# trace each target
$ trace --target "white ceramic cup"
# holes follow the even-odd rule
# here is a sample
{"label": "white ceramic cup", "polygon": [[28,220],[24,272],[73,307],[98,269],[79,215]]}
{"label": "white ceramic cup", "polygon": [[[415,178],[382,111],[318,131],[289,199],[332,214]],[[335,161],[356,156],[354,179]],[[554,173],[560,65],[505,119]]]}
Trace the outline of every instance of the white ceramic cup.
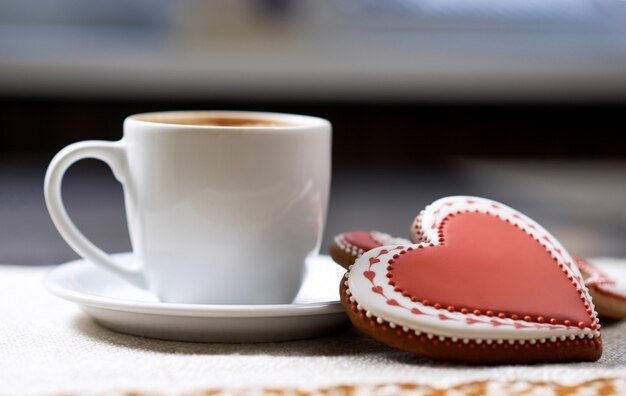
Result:
{"label": "white ceramic cup", "polygon": [[[218,304],[267,304],[292,302],[301,285],[307,257],[318,254],[326,216],[331,170],[331,125],[327,120],[313,117],[277,113],[184,111],[139,114],[128,117],[124,123],[124,137],[119,141],[83,141],[67,146],[54,157],[48,168],[45,181],[45,198],[53,222],[68,244],[82,257],[113,272],[136,285],[151,290],[162,302]],[[83,158],[94,158],[106,162],[123,186],[127,219],[134,256],[133,268],[122,265],[86,239],[70,219],[62,202],[61,185],[63,175],[71,164]],[[188,125],[205,118],[262,120],[260,126]]]}

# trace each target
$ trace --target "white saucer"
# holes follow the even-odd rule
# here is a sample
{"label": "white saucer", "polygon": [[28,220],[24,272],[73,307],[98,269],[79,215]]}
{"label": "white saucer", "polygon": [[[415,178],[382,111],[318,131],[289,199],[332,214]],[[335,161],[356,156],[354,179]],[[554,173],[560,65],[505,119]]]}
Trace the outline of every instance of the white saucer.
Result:
{"label": "white saucer", "polygon": [[[347,318],[339,301],[339,284],[345,270],[326,256],[321,255],[309,260],[307,264],[307,276],[300,292],[292,304],[268,305],[217,305],[161,303],[149,292],[135,287],[85,260],[72,261],[53,269],[46,278],[45,284],[49,291],[59,297],[76,303],[102,326],[123,333],[161,339],[184,341],[233,343],[282,341],[308,338],[324,335],[347,324]],[[128,262],[131,258],[130,254],[116,254],[119,260]]]}

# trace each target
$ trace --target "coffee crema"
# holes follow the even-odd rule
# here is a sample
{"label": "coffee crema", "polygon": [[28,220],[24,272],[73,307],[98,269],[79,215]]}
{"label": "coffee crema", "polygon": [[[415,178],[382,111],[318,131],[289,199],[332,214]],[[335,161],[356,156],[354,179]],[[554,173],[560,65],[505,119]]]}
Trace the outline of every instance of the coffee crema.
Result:
{"label": "coffee crema", "polygon": [[298,124],[286,122],[282,120],[258,117],[248,117],[221,115],[197,115],[157,116],[153,115],[136,117],[142,121],[179,125],[205,126],[228,127],[282,127],[297,126]]}

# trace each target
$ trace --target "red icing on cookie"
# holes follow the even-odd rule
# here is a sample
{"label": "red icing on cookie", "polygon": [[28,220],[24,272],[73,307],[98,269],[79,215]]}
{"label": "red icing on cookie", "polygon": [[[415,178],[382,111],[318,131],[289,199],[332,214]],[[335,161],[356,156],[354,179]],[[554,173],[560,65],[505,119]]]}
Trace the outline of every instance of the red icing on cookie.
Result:
{"label": "red icing on cookie", "polygon": [[426,299],[445,307],[451,306],[460,309],[487,311],[532,318],[536,321],[538,317],[553,318],[561,325],[566,319],[572,323],[583,323],[587,328],[593,324],[576,289],[545,248],[520,229],[492,215],[471,212],[458,214],[449,218],[442,226],[444,245],[411,250],[398,257],[389,273],[397,288],[421,300]]}
{"label": "red icing on cookie", "polygon": [[364,251],[368,251],[382,245],[372,237],[370,232],[362,231],[352,231],[344,234],[343,235],[344,240],[351,245],[356,246],[360,248]]}

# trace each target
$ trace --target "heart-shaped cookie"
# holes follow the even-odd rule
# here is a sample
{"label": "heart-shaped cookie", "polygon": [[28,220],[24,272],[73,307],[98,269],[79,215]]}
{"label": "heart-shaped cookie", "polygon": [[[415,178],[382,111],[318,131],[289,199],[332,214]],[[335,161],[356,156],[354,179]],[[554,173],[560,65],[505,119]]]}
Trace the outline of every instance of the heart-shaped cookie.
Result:
{"label": "heart-shaped cookie", "polygon": [[[582,276],[592,298],[597,312],[600,317],[615,320],[620,320],[626,318],[626,267],[622,260],[606,258],[593,259],[593,261],[585,260],[572,256]],[[364,253],[374,248],[386,245],[406,245],[412,243],[405,239],[394,237],[388,234],[377,231],[365,231],[356,230],[344,232],[336,236],[329,248],[329,252],[333,260],[347,269]],[[420,219],[419,214],[413,223],[412,230],[419,229]],[[417,242],[420,242],[420,237],[413,231],[411,237]]]}
{"label": "heart-shaped cookie", "polygon": [[502,204],[482,198],[457,196],[440,199],[426,208],[419,218],[419,229],[416,233],[422,242],[415,244],[381,246],[368,251],[359,258],[348,273],[342,287],[344,305],[353,323],[363,331],[392,346],[436,358],[485,363],[582,360],[597,360],[602,353],[598,321],[591,298],[573,259],[558,241],[537,223],[524,215]]}

